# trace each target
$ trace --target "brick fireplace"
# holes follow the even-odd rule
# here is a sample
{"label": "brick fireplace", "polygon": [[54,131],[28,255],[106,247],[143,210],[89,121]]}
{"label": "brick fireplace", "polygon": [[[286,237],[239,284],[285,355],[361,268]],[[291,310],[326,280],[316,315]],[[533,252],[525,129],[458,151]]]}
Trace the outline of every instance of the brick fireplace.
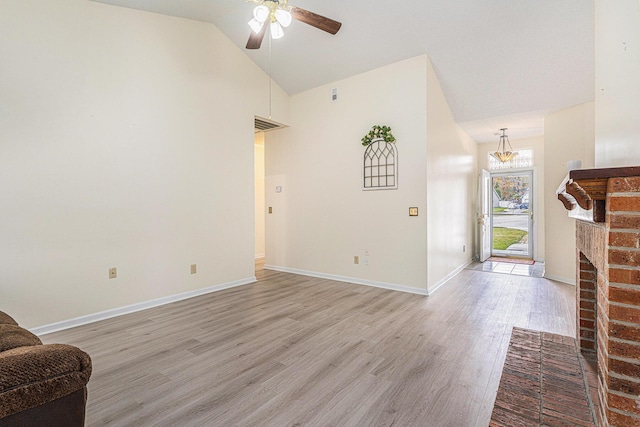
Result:
{"label": "brick fireplace", "polygon": [[640,426],[640,167],[591,169],[571,171],[566,188],[568,192],[558,195],[573,216],[579,218],[576,222],[577,338],[582,354],[597,360],[598,385],[597,420],[600,426]]}

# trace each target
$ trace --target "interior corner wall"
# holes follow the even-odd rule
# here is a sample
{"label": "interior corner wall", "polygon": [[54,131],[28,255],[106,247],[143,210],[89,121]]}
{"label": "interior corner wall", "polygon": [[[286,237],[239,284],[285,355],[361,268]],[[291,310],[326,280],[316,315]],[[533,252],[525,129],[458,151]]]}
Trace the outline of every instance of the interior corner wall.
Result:
{"label": "interior corner wall", "polygon": [[581,160],[583,169],[594,167],[594,140],[595,104],[591,102],[549,114],[545,118],[545,157],[544,164],[545,186],[545,240],[546,246],[545,277],[575,285],[575,220],[568,217],[567,212],[563,205],[557,198],[556,189],[568,173],[567,162],[571,160]]}
{"label": "interior corner wall", "polygon": [[264,146],[265,132],[259,132],[255,134],[254,150],[255,196],[255,259],[265,257],[265,165]]}
{"label": "interior corner wall", "polygon": [[[545,262],[545,250],[546,246],[545,241],[545,178],[544,166],[545,154],[545,139],[543,135],[538,137],[534,137],[510,140],[511,145],[515,150],[533,148],[533,165],[536,171],[535,175],[536,183],[534,201],[533,205],[535,222],[535,233],[534,257],[536,261]],[[495,142],[489,143],[483,143],[478,145],[478,168],[488,170],[488,159],[489,153],[495,152],[499,139],[497,136]]]}
{"label": "interior corner wall", "polygon": [[430,293],[472,260],[475,246],[477,187],[477,144],[455,121],[442,90],[431,61],[427,59],[427,83],[426,110],[427,146],[426,160],[427,166],[427,254],[428,288]]}
{"label": "interior corner wall", "polygon": [[[0,224],[0,300],[5,311],[30,328],[210,287],[249,280],[254,276],[254,114],[268,115],[268,76],[214,26],[210,24],[82,0],[3,0],[0,4],[0,182],[3,215]],[[274,120],[288,122],[288,96],[274,84]],[[108,269],[117,267],[117,278],[109,280]],[[190,264],[197,264],[197,274],[190,275]]]}
{"label": "interior corner wall", "polygon": [[[291,97],[291,127],[266,134],[266,205],[272,208],[272,214],[267,214],[266,265],[291,271],[353,279],[362,282],[390,285],[426,292],[426,157],[426,56],[420,56],[316,88]],[[398,162],[398,190],[362,191],[363,148],[360,140],[375,124],[390,126],[397,140]],[[419,207],[420,217],[408,217],[409,207]],[[333,88],[337,89],[338,99],[334,103],[330,97]],[[354,256],[359,256],[359,264],[354,264]]]}
{"label": "interior corner wall", "polygon": [[595,167],[634,166],[640,165],[640,77],[640,13],[640,6],[637,0],[595,0],[595,72],[596,78],[595,97],[596,101],[595,144]]}

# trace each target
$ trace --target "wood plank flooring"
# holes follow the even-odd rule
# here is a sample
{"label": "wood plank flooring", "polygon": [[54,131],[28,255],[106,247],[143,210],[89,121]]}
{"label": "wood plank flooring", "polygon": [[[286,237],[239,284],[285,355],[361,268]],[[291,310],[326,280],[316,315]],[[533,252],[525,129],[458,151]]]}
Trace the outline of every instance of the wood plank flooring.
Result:
{"label": "wood plank flooring", "polygon": [[48,335],[41,337],[46,343],[61,342],[76,345],[91,354],[94,369],[89,385],[87,426],[488,426],[513,326],[573,336],[575,330],[574,287],[538,278],[506,275],[466,269],[430,297],[265,270],[257,271],[259,282]]}

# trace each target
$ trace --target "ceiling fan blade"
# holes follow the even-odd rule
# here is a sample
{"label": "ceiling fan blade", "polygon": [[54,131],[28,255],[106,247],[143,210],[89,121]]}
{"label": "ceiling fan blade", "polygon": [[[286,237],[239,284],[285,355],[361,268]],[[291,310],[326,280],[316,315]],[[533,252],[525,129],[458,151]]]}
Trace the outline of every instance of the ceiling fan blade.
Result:
{"label": "ceiling fan blade", "polygon": [[249,39],[246,46],[246,49],[259,49],[264,38],[268,26],[266,22],[265,22],[262,27],[259,33],[256,34],[254,31],[251,31]]}
{"label": "ceiling fan blade", "polygon": [[293,18],[299,21],[307,24],[334,35],[338,32],[341,27],[341,23],[309,11],[298,7],[293,6],[290,11]]}

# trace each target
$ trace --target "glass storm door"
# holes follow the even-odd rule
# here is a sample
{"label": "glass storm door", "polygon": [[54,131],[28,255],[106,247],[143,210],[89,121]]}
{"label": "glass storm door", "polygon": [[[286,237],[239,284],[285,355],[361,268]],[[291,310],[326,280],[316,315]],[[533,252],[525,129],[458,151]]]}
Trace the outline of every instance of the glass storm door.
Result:
{"label": "glass storm door", "polygon": [[532,212],[533,188],[532,184],[533,178],[532,171],[501,173],[491,173],[491,196],[492,200],[491,229],[492,255],[510,257],[533,258],[533,244],[532,233],[533,217]]}

